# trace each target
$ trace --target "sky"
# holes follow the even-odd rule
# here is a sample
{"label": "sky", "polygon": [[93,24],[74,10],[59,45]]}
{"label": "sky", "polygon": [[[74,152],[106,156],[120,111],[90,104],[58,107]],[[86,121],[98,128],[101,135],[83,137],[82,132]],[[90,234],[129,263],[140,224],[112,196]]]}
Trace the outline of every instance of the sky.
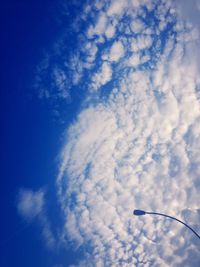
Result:
{"label": "sky", "polygon": [[181,224],[162,217],[150,215],[139,217],[133,216],[133,210],[138,209],[163,213],[173,216],[189,224],[196,232],[200,233],[200,210],[199,201],[200,179],[200,67],[199,63],[200,35],[200,4],[198,0],[189,1],[185,0],[121,0],[25,1],[17,1],[11,0],[1,4],[1,41],[0,45],[1,61],[0,97],[1,121],[1,174],[0,201],[1,209],[0,232],[0,266],[84,267],[131,266],[181,266],[196,267],[200,265],[200,240],[190,231]]}

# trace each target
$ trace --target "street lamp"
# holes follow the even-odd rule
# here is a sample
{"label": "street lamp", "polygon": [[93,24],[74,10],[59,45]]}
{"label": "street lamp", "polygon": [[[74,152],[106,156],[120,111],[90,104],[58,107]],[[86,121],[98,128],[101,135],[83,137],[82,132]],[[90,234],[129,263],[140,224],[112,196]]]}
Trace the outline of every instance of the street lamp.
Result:
{"label": "street lamp", "polygon": [[154,212],[149,212],[141,210],[134,210],[133,213],[133,215],[140,216],[148,214],[157,215],[163,216],[177,221],[182,224],[188,228],[200,239],[200,235],[195,231],[188,225],[182,221],[176,218],[165,214]]}

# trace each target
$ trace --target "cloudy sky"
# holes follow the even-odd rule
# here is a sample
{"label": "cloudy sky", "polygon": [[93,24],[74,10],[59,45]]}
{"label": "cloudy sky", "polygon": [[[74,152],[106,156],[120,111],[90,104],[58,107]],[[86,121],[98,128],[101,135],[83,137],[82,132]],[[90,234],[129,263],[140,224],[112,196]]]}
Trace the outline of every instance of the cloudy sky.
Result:
{"label": "cloudy sky", "polygon": [[189,1],[185,0],[124,0],[66,1],[62,0],[49,2],[29,1],[31,3],[11,1],[2,6],[3,43],[1,45],[3,63],[2,68],[1,102],[2,114],[2,173],[1,202],[2,207],[1,234],[2,238],[0,244],[3,255],[0,265],[5,266],[91,267],[124,266],[181,266],[196,267],[200,265],[200,240],[188,229],[176,222],[157,216],[134,217],[131,212],[135,209],[165,213],[178,218],[187,223],[200,234],[200,202],[199,198],[200,184],[200,62],[200,2],[196,0]]}

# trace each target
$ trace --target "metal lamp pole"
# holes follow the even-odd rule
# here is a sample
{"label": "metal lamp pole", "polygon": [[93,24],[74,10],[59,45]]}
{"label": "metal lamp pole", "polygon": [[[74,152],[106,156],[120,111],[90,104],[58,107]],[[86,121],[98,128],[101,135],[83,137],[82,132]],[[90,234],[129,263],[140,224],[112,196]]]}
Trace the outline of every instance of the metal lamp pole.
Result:
{"label": "metal lamp pole", "polygon": [[154,212],[149,212],[141,210],[134,210],[133,213],[133,215],[140,216],[148,214],[155,215],[163,216],[169,218],[173,220],[175,220],[182,224],[188,228],[200,239],[200,235],[187,224],[180,220],[176,218],[165,214]]}

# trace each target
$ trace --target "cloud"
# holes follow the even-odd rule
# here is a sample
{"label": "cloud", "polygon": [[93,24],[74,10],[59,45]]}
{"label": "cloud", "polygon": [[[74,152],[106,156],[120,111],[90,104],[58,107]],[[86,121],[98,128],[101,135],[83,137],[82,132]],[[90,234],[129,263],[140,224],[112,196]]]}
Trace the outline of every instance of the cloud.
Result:
{"label": "cloud", "polygon": [[131,26],[131,31],[132,29],[133,33],[140,33],[144,30],[145,26],[143,22],[142,21],[138,19],[139,20],[133,20],[130,26]]}
{"label": "cloud", "polygon": [[[194,58],[189,56],[192,48],[199,40],[198,31],[189,23],[184,23],[183,18],[171,2],[166,0],[156,2],[132,0],[134,1],[112,1],[108,3],[91,4],[90,15],[86,29],[81,35],[81,55],[81,72],[82,78],[77,80],[77,85],[88,87],[86,102],[73,124],[67,129],[66,142],[61,154],[59,171],[57,179],[58,196],[64,216],[62,238],[67,242],[72,242],[75,248],[82,246],[85,251],[85,259],[78,264],[81,266],[199,266],[200,259],[198,251],[199,247],[198,240],[189,231],[178,224],[158,217],[146,216],[139,218],[132,216],[132,209],[138,208],[166,213],[187,221],[191,220],[191,224],[196,228],[199,217],[199,204],[198,199],[200,166],[199,145],[200,135],[199,70]],[[104,87],[109,82],[109,90],[104,94]],[[191,52],[197,57],[195,49]],[[71,72],[76,69],[72,65]],[[76,50],[74,54],[79,55]]]}
{"label": "cloud", "polygon": [[120,1],[114,0],[116,1],[112,1],[110,6],[109,7],[107,12],[109,16],[117,15],[121,15],[123,14],[125,7],[126,9],[127,2],[126,0],[124,1]]}
{"label": "cloud", "polygon": [[109,63],[107,62],[103,62],[103,63],[100,70],[92,77],[93,85],[94,86],[92,86],[94,90],[97,90],[100,86],[104,85],[110,81],[112,77],[112,69]]}
{"label": "cloud", "polygon": [[118,42],[114,42],[111,48],[109,56],[109,60],[112,61],[116,62],[117,61],[124,56],[124,47],[121,41],[116,41]]}
{"label": "cloud", "polygon": [[194,24],[198,24],[199,26],[200,21],[199,17],[200,9],[200,5],[198,0],[192,0],[189,2],[185,0],[179,1],[181,0],[176,0],[174,4],[175,4],[176,7],[178,12],[180,13],[184,20]]}
{"label": "cloud", "polygon": [[[192,162],[187,150],[188,145],[194,151],[191,146],[191,141],[185,139],[185,135],[189,134],[190,127],[200,115],[194,93],[194,87],[186,87],[190,90],[191,97],[177,88],[178,92],[173,92],[173,82],[180,86],[185,83],[189,85],[193,79],[180,75],[178,65],[176,65],[176,73],[170,74],[168,87],[157,96],[149,92],[149,87],[155,87],[151,84],[149,72],[132,72],[119,86],[123,92],[118,91],[111,94],[106,104],[100,104],[82,111],[77,121],[68,131],[68,142],[63,152],[63,160],[62,171],[58,179],[61,200],[66,217],[64,232],[70,240],[74,240],[78,245],[87,244],[92,246],[92,256],[87,259],[83,266],[124,266],[135,266],[139,264],[149,266],[156,265],[165,266],[173,263],[175,267],[181,264],[196,264],[199,260],[195,241],[190,233],[186,231],[180,226],[161,219],[145,218],[140,219],[132,217],[132,210],[138,207],[143,209],[160,211],[181,217],[182,211],[188,208],[194,211],[198,206],[197,189],[191,176],[187,170]],[[189,255],[189,250],[193,251],[198,260],[193,262]],[[62,184],[67,183],[67,189],[62,191]],[[187,256],[183,259],[181,251],[186,251]],[[174,81],[173,74],[181,78]],[[186,103],[192,103],[193,111]],[[69,204],[65,205],[66,198]]]}
{"label": "cloud", "polygon": [[32,190],[22,189],[19,191],[18,200],[17,209],[20,215],[26,219],[28,220],[32,220],[42,212],[44,207],[44,192],[42,191],[33,192]]}
{"label": "cloud", "polygon": [[[200,42],[199,37],[200,31],[199,33],[200,21],[200,5],[198,0],[193,0],[189,2],[184,0],[183,1],[177,0],[173,3],[178,13],[182,19],[182,24],[184,21],[185,25],[186,26],[181,26],[185,27],[186,31],[185,32],[184,38],[187,43],[187,46],[189,46],[188,53],[187,51],[188,60],[196,63],[197,67],[198,67],[198,71],[200,71],[200,67],[199,60],[200,60],[199,56],[199,52]],[[189,31],[186,29],[190,29]],[[181,27],[180,25],[178,26]]]}
{"label": "cloud", "polygon": [[107,22],[107,18],[106,13],[105,15],[104,13],[100,15],[96,24],[95,27],[91,26],[89,28],[87,33],[88,37],[88,38],[92,38],[95,35],[102,35],[105,31]]}
{"label": "cloud", "polygon": [[17,208],[19,215],[29,222],[30,222],[37,219],[39,223],[42,230],[42,235],[44,239],[47,246],[47,247],[52,248],[55,244],[55,238],[50,226],[50,223],[46,213],[45,204],[46,200],[45,199],[45,192],[41,189],[35,192],[29,189],[19,189]]}
{"label": "cloud", "polygon": [[141,65],[141,61],[140,56],[139,54],[133,54],[127,61],[128,66],[132,66],[135,67],[139,65],[140,63]]}
{"label": "cloud", "polygon": [[152,44],[152,39],[149,35],[145,36],[147,35],[142,36],[144,35],[140,35],[140,37],[137,37],[139,38],[133,40],[131,44],[131,48],[133,52],[137,52],[141,50],[150,48],[150,47]]}
{"label": "cloud", "polygon": [[109,39],[113,37],[114,37],[116,29],[114,25],[111,24],[107,26],[105,33],[106,37]]}

